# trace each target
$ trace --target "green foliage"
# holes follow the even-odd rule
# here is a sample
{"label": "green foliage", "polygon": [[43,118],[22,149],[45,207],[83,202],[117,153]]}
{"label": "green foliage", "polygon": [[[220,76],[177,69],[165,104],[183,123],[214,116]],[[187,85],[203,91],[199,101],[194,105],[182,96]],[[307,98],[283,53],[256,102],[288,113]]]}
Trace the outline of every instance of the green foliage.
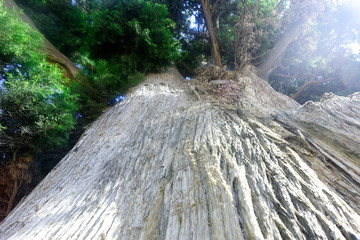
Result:
{"label": "green foliage", "polygon": [[188,68],[193,69],[195,69],[204,62],[210,61],[209,56],[211,56],[211,46],[203,39],[199,38],[189,39],[183,38],[180,40],[181,48],[180,55],[176,65],[179,71],[185,76],[192,76],[193,72],[190,72]]}
{"label": "green foliage", "polygon": [[[93,4],[89,10],[88,15],[91,20],[87,30],[88,36],[83,40],[85,44],[75,59],[84,67],[83,72],[87,79],[88,85],[81,81],[75,88],[75,92],[79,93],[82,99],[82,104],[86,109],[90,106],[97,106],[93,109],[99,109],[99,105],[95,102],[103,102],[115,94],[126,92],[127,89],[134,86],[144,79],[144,73],[151,71],[158,71],[164,66],[168,65],[177,57],[178,51],[177,41],[173,39],[172,30],[174,24],[167,16],[167,9],[165,5],[155,3],[141,0],[132,0],[128,1],[105,1],[101,3]],[[98,111],[96,110],[92,115],[96,115]]]}
{"label": "green foliage", "polygon": [[[278,0],[260,0],[254,1],[248,0],[246,4],[253,5],[254,3],[258,5],[258,13],[259,17],[267,16],[271,15],[271,13],[277,6],[280,1]],[[281,4],[285,4],[285,1],[281,1],[284,2]]]}
{"label": "green foliage", "polygon": [[105,60],[99,60],[95,62],[94,74],[90,75],[89,79],[92,84],[92,86],[104,95],[106,92],[110,92],[110,93],[119,88],[119,79],[120,79],[115,73],[119,67],[119,65],[117,64],[111,65]]}
{"label": "green foliage", "polygon": [[25,23],[20,20],[16,13],[10,11],[0,5],[0,21],[1,25],[0,38],[0,63],[1,67],[0,71],[4,82],[1,86],[0,91],[0,150],[5,153],[11,154],[11,151],[19,150],[23,152],[34,151],[40,146],[44,147],[52,145],[60,145],[66,143],[69,131],[74,127],[75,121],[73,116],[76,109],[76,96],[70,94],[69,88],[64,86],[64,77],[61,71],[57,66],[51,65],[47,62],[44,55],[39,52],[42,41],[42,37],[39,33],[34,31]]}
{"label": "green foliage", "polygon": [[55,1],[47,0],[49,1],[37,0],[18,0],[16,1],[20,8],[25,9],[25,13],[30,17],[41,33],[43,33],[48,40],[59,50],[65,55],[70,56],[86,46],[87,33],[90,21],[89,16],[84,13],[81,9],[72,5],[71,1]]}
{"label": "green foliage", "polygon": [[[245,65],[249,63],[254,63],[253,59],[259,60],[264,53],[271,48],[274,34],[278,32],[278,26],[281,22],[279,17],[273,13],[284,10],[282,6],[285,1],[273,0],[263,0],[259,1],[247,0],[227,0],[219,1],[211,0],[210,3],[216,9],[213,13],[213,24],[216,29],[217,38],[220,50],[222,63],[231,69],[239,68],[239,65]],[[195,63],[199,65],[204,61],[210,61],[211,58],[210,43],[207,32],[204,19],[199,1],[187,0],[175,3],[172,1],[166,1],[174,17],[174,19],[181,27],[177,26],[177,36],[180,40],[182,51],[180,57],[181,61],[176,65],[184,74],[189,75],[189,72],[182,66],[184,62],[192,69]],[[195,26],[189,24],[191,15],[195,20]]]}
{"label": "green foliage", "polygon": [[283,9],[279,4],[283,1],[276,0],[266,1],[249,1],[238,1],[238,13],[236,14],[237,18],[233,28],[233,32],[235,36],[234,43],[234,54],[235,68],[241,70],[245,65],[258,63],[261,58],[272,46],[274,38],[280,31],[281,23],[281,16],[284,14]]}
{"label": "green foliage", "polygon": [[93,70],[93,74],[89,74],[88,78],[92,86],[96,89],[98,94],[104,98],[106,98],[117,93],[126,91],[128,88],[133,87],[141,81],[145,80],[144,74],[140,73],[137,73],[129,75],[128,69],[132,67],[127,65],[132,62],[123,56],[118,62],[120,63],[111,62],[101,59],[96,61],[95,66]]}
{"label": "green foliage", "polygon": [[0,124],[0,133],[5,130],[8,129]]}
{"label": "green foliage", "polygon": [[91,33],[90,51],[93,58],[98,59],[106,59],[111,61],[113,59],[119,59],[128,61],[126,73],[154,71],[158,71],[162,66],[167,65],[176,58],[177,50],[177,43],[174,39],[171,30],[174,26],[173,22],[167,17],[167,9],[165,5],[150,2],[141,0],[130,0],[128,1],[113,1],[105,2],[93,11],[93,24],[90,31]]}
{"label": "green foliage", "polygon": [[24,24],[20,24],[19,20],[15,21],[17,17],[16,13],[12,13],[8,11],[3,7],[0,1],[0,37],[0,64],[5,64],[3,63],[10,62],[15,57],[18,63],[21,64],[27,62],[38,62],[41,58],[41,54],[37,52],[41,45],[42,38],[39,34],[32,31],[30,27]]}
{"label": "green foliage", "polygon": [[36,0],[29,1],[17,0],[34,21],[37,26],[54,45],[74,61],[82,66],[83,76],[78,76],[78,80],[71,85],[72,91],[79,94],[81,99],[82,110],[94,109],[96,111],[89,115],[96,115],[103,102],[111,96],[120,92],[126,92],[127,88],[132,86],[141,79],[144,79],[144,73],[151,71],[158,71],[164,66],[168,65],[178,57],[178,44],[171,33],[175,25],[168,16],[167,6],[151,1],[138,0],[116,1],[111,0],[105,1],[77,1],[75,5],[70,1]]}
{"label": "green foliage", "polygon": [[[33,79],[27,79],[20,74],[8,74],[6,82],[0,98],[1,102],[1,107],[4,111],[3,115],[1,119],[2,124],[6,126],[5,134],[12,137],[13,141],[10,144],[11,148],[13,143],[26,145],[28,147],[36,147],[37,144],[48,145],[61,145],[66,143],[66,134],[71,130],[74,125],[73,113],[76,109],[76,105],[73,101],[74,99],[69,93],[68,89],[51,84],[48,78],[60,77],[61,73],[55,68],[48,65],[42,69],[38,69],[40,73],[35,73]],[[48,75],[49,70],[54,72]]]}

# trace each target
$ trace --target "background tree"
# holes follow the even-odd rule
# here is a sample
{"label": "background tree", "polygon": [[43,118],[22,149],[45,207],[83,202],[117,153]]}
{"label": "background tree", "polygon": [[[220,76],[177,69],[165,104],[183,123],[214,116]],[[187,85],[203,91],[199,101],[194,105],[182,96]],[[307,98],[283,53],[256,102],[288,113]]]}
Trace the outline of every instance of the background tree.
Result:
{"label": "background tree", "polygon": [[272,44],[272,40],[279,32],[281,25],[281,16],[284,14],[286,1],[247,1],[243,0],[238,3],[239,7],[238,14],[237,12],[238,19],[234,26],[234,37],[235,35],[234,44],[234,68],[240,72],[243,68],[243,67],[249,64],[254,64],[258,60],[262,58],[264,54],[268,51]]}
{"label": "background tree", "polygon": [[[79,70],[75,64],[71,61],[56,48],[54,47],[52,43],[45,38],[44,39],[44,44],[42,49],[45,53],[47,57],[47,59],[53,63],[57,64],[62,68],[63,68],[65,72],[68,77],[73,79],[78,74]],[[10,9],[15,9],[18,13],[20,10],[13,0],[6,0],[2,2],[5,6]],[[30,18],[26,15],[22,14],[20,14],[21,19],[28,24],[34,29],[37,30],[36,26],[34,24]]]}
{"label": "background tree", "polygon": [[[97,101],[102,101],[110,96],[124,91],[128,88],[135,85],[143,79],[143,73],[150,71],[158,71],[163,66],[167,65],[177,57],[177,42],[173,37],[172,30],[175,26],[168,16],[167,7],[159,3],[140,0],[122,1],[75,1],[73,5],[70,1],[36,1],[32,2],[19,0],[19,2],[26,12],[34,19],[35,23],[56,47],[70,56],[72,60],[81,66],[89,81],[92,89],[90,95],[84,91],[80,91],[86,99],[93,98]],[[89,88],[88,84],[79,88]]]}
{"label": "background tree", "polygon": [[258,75],[264,79],[267,80],[271,73],[279,67],[280,65],[281,58],[285,52],[288,48],[290,44],[297,40],[308,28],[311,23],[315,21],[320,14],[324,11],[325,7],[325,1],[317,1],[317,2],[306,0],[300,0],[296,1],[290,1],[290,5],[282,24],[284,29],[282,34],[274,44],[273,46],[258,68]]}
{"label": "background tree", "polygon": [[360,89],[356,79],[359,77],[357,69],[359,52],[355,49],[359,41],[357,30],[360,23],[354,13],[356,6],[351,5],[349,2],[338,5],[327,5],[325,11],[306,33],[297,41],[290,45],[281,62],[281,66],[274,72],[270,78],[270,82],[275,89],[289,95],[293,95],[299,102],[303,103],[310,99],[317,101],[324,92],[335,92],[339,94],[345,95]]}

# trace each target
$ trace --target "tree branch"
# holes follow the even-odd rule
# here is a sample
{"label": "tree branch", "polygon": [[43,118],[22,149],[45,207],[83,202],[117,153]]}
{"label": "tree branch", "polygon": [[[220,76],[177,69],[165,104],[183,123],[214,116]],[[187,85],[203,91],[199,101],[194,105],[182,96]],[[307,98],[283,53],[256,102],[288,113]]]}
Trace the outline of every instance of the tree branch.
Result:
{"label": "tree branch", "polygon": [[300,76],[301,75],[295,74],[297,75],[288,75],[279,73],[275,73],[271,75],[274,76],[286,78],[296,78]]}
{"label": "tree branch", "polygon": [[216,0],[216,1],[212,6],[210,10],[211,10],[210,15],[212,18],[213,16],[213,15],[216,9],[219,2],[219,0]]}
{"label": "tree branch", "polygon": [[304,83],[301,87],[295,94],[291,96],[292,99],[296,99],[304,90],[306,87],[310,85],[322,83],[332,81],[338,79],[338,77],[329,77],[322,80],[316,80],[314,75],[314,77],[309,81]]}
{"label": "tree branch", "polygon": [[196,74],[188,65],[183,62],[184,61],[179,60],[178,63],[182,65],[192,76],[195,76]]}

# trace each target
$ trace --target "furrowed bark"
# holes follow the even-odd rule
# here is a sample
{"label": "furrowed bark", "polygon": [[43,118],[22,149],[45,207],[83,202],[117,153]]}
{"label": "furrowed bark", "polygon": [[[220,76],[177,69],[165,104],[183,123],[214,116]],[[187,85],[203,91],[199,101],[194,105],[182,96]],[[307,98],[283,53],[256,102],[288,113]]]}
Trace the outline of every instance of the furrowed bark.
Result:
{"label": "furrowed bark", "polygon": [[[198,80],[185,81],[174,69],[166,73],[148,75],[146,80],[123,102],[111,108],[92,124],[74,148],[42,182],[0,225],[0,235],[6,239],[269,239],[359,239],[359,194],[360,190],[359,169],[359,127],[360,93],[347,98],[335,96],[324,98],[322,102],[300,106],[293,100],[275,91],[248,69],[247,76],[242,75],[217,88]],[[332,114],[331,123],[326,122],[328,117],[322,110]],[[343,142],[346,146],[338,147],[336,140]],[[345,129],[337,128],[340,123],[344,124]],[[353,133],[347,136],[347,129]]]}

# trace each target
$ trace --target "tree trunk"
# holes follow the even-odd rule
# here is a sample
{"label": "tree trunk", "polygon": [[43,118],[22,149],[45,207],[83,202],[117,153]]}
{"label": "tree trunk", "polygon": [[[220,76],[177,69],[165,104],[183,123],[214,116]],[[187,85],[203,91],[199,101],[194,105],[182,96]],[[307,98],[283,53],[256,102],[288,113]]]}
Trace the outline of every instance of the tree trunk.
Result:
{"label": "tree trunk", "polygon": [[7,206],[5,214],[8,215],[12,209],[13,204],[18,191],[18,179],[15,179],[13,183],[13,188],[10,196],[8,201],[7,202]]}
{"label": "tree trunk", "polygon": [[[43,51],[44,51],[49,62],[57,64],[64,70],[67,77],[71,79],[75,79],[74,78],[79,71],[78,67],[64,55],[53,46],[51,42],[49,42],[45,37],[44,39],[44,47]],[[17,13],[21,10],[20,9],[13,0],[5,0],[4,3],[5,6],[10,9],[14,9]],[[31,20],[27,15],[23,13],[24,14],[19,14],[19,15],[23,21],[29,24],[34,30],[39,31]]]}
{"label": "tree trunk", "polygon": [[212,16],[210,6],[210,0],[200,0],[207,27],[207,28],[209,32],[210,41],[211,43],[213,56],[215,61],[215,65],[219,67],[222,67],[221,58],[220,52],[217,40],[217,37],[214,28],[212,20]]}
{"label": "tree trunk", "polygon": [[306,27],[305,23],[301,24],[295,24],[286,31],[285,31],[280,39],[276,42],[274,46],[269,52],[262,63],[261,64],[258,68],[258,76],[264,79],[264,80],[268,80],[269,77],[273,71],[280,67],[281,59],[281,58],[291,43],[297,40],[297,39],[304,31]]}
{"label": "tree trunk", "polygon": [[146,81],[135,89],[125,101],[109,109],[88,129],[74,148],[41,183],[0,225],[0,235],[5,239],[174,239],[350,239],[359,238],[360,166],[360,122],[360,93],[347,98],[334,96],[319,103],[307,104],[301,107],[293,100],[275,91],[265,82],[257,78],[248,68],[247,77],[240,77],[216,88],[197,80],[186,81],[173,69],[166,73],[149,75]]}

